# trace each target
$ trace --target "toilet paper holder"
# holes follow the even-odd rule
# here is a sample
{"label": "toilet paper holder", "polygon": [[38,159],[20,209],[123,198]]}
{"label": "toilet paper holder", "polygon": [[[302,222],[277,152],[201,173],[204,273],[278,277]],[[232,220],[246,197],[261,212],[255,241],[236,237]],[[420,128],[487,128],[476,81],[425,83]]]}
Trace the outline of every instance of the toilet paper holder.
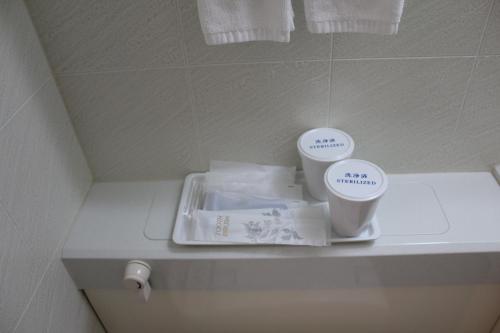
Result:
{"label": "toilet paper holder", "polygon": [[128,289],[136,292],[139,298],[143,302],[147,302],[150,296],[151,291],[151,287],[149,282],[149,278],[151,274],[151,266],[147,263],[143,261],[139,260],[132,260],[127,263],[124,274],[123,281],[124,286]]}

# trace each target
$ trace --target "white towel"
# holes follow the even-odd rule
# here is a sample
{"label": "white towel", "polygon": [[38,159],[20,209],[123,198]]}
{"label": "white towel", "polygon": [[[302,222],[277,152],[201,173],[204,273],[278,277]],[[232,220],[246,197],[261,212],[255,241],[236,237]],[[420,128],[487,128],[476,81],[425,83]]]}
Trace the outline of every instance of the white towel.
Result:
{"label": "white towel", "polygon": [[198,0],[198,8],[200,21],[205,40],[207,44],[212,45],[253,41],[260,40],[265,40],[281,42],[290,42],[290,31],[294,31],[293,14],[293,9],[291,4],[291,0]]}
{"label": "white towel", "polygon": [[315,33],[350,32],[355,32],[385,34],[393,34],[397,33],[400,20],[403,10],[404,0],[304,0],[305,11],[308,28],[310,32]]}

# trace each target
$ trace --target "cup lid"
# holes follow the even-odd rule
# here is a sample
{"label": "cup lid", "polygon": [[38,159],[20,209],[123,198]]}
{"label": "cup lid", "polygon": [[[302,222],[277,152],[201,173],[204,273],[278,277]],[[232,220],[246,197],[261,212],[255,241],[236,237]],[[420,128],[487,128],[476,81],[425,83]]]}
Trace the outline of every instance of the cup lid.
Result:
{"label": "cup lid", "polygon": [[347,159],[336,163],[330,166],[325,173],[324,180],[328,190],[337,196],[350,201],[365,201],[372,200],[382,195],[386,190],[388,186],[388,180],[384,171],[376,165],[367,161],[355,159]]}
{"label": "cup lid", "polygon": [[299,152],[313,160],[335,162],[350,157],[354,149],[354,142],[350,135],[340,130],[332,128],[316,128],[303,133],[298,140],[297,145]]}

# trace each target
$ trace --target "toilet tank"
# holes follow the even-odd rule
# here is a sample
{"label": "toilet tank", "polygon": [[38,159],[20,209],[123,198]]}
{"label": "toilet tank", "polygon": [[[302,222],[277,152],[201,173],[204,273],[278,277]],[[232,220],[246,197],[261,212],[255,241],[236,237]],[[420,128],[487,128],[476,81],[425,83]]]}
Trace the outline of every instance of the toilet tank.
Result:
{"label": "toilet tank", "polygon": [[[173,243],[171,236],[182,181],[118,183],[96,183],[91,190],[63,251],[63,260],[78,287],[85,292],[108,332],[415,332],[491,332],[500,313],[500,187],[489,173],[452,173],[443,174],[390,175],[390,187],[377,212],[382,234],[376,241],[368,243],[340,244],[322,248],[279,246],[244,247],[183,246]],[[151,267],[150,284],[153,292],[145,303],[135,291],[125,289],[122,280],[125,267],[130,260],[143,260]]]}

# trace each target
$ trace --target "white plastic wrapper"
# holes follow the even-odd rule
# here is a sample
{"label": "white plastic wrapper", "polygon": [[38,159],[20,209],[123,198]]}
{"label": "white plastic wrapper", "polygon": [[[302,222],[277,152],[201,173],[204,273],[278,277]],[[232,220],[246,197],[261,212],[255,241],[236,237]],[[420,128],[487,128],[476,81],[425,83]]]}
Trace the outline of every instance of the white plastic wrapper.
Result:
{"label": "white plastic wrapper", "polygon": [[303,206],[307,204],[305,201],[282,198],[275,198],[263,197],[244,193],[240,193],[219,191],[206,191],[202,209],[210,211],[225,210],[234,210],[257,209],[270,208],[285,209]]}
{"label": "white plastic wrapper", "polygon": [[295,184],[295,176],[296,172],[295,167],[273,166],[237,162],[211,161],[210,166],[210,171],[206,175],[206,182],[204,190],[204,198],[202,208],[205,210],[232,210],[274,208],[286,209],[294,205],[293,201],[299,200],[303,199],[302,186]]}
{"label": "white plastic wrapper", "polygon": [[261,184],[268,183],[295,184],[296,168],[292,167],[278,166],[262,165],[250,163],[233,162],[225,161],[210,161],[210,171],[207,175],[208,183],[257,183]]}
{"label": "white plastic wrapper", "polygon": [[294,184],[268,183],[229,182],[225,182],[222,180],[215,181],[214,177],[207,176],[207,182],[205,186],[205,192],[213,192],[217,191],[222,192],[243,193],[263,197],[278,198],[282,198],[300,200],[303,198],[303,192],[302,185]]}
{"label": "white plastic wrapper", "polygon": [[194,215],[194,240],[207,242],[241,244],[271,244],[292,245],[327,246],[327,226],[324,218],[320,218],[323,214],[321,208],[317,207],[301,207],[303,208],[285,209],[276,208],[256,210],[211,211],[201,210],[196,211]]}

